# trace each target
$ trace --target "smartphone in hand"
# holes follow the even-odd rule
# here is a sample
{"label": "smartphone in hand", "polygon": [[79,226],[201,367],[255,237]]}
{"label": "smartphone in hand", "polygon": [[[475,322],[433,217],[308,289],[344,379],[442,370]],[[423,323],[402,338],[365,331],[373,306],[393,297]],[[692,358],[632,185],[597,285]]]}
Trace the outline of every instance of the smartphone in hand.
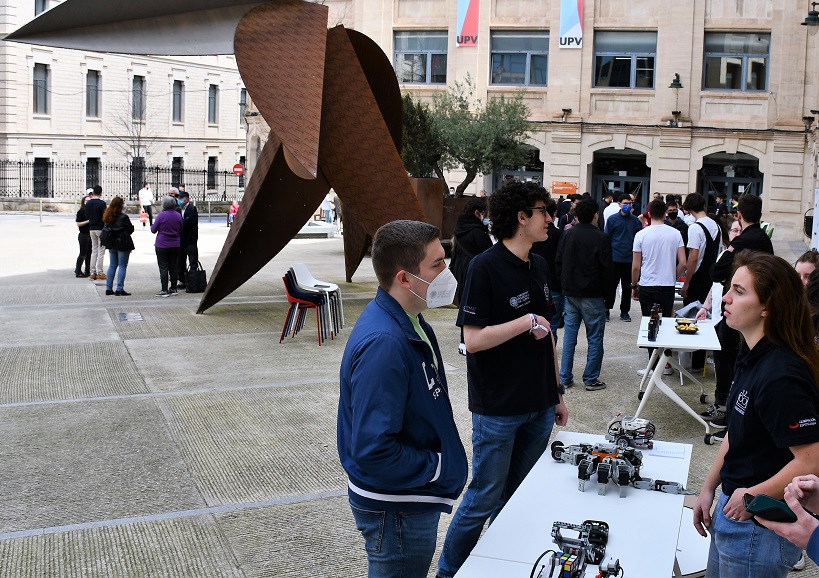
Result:
{"label": "smartphone in hand", "polygon": [[743,504],[746,511],[762,519],[779,522],[793,523],[797,521],[797,516],[784,501],[773,498],[764,494],[760,494],[755,496],[747,493],[743,497]]}

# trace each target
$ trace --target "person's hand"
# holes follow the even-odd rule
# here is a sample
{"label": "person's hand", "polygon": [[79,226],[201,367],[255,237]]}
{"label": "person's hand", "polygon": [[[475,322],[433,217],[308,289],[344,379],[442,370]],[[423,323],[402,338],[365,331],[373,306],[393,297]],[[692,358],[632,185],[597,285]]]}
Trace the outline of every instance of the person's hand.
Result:
{"label": "person's hand", "polygon": [[723,508],[723,513],[729,518],[735,521],[746,521],[754,516],[746,511],[743,502],[743,497],[746,492],[747,494],[747,488],[736,488]]}
{"label": "person's hand", "polygon": [[543,316],[536,315],[537,324],[534,329],[531,330],[531,334],[535,339],[539,340],[551,334],[550,324]]}
{"label": "person's hand", "polygon": [[708,312],[703,306],[698,312],[695,318],[696,321],[701,321],[707,318]]}
{"label": "person's hand", "polygon": [[814,512],[819,512],[819,478],[815,474],[796,476],[785,490],[791,492],[798,501],[806,508]]}
{"label": "person's hand", "polygon": [[707,538],[707,530],[711,525],[711,510],[713,503],[714,495],[714,491],[710,491],[702,490],[693,509],[693,524],[697,532],[702,536]]}
{"label": "person's hand", "polygon": [[780,522],[775,522],[763,519],[759,517],[755,518],[759,523],[773,531],[780,536],[786,539],[801,549],[805,550],[812,534],[819,525],[819,521],[804,510],[800,502],[790,490],[791,485],[790,483],[784,494],[785,501],[791,509],[797,516],[797,521],[792,523]]}
{"label": "person's hand", "polygon": [[688,282],[686,279],[686,281],[680,290],[680,294],[684,299],[687,297],[688,287]]}
{"label": "person's hand", "polygon": [[639,289],[638,287],[634,287],[632,290],[632,299],[635,301],[639,301]]}
{"label": "person's hand", "polygon": [[555,424],[559,426],[565,426],[568,422],[568,410],[566,405],[561,396],[560,402],[555,406]]}

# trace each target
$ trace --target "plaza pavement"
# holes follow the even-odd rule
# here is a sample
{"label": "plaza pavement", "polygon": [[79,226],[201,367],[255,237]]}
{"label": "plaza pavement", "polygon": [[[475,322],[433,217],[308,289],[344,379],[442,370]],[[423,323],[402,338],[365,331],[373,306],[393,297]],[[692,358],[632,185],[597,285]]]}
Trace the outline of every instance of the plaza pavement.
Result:
{"label": "plaza pavement", "polygon": [[[164,299],[153,297],[159,286],[152,235],[137,223],[125,287],[131,297],[105,297],[105,282],[73,277],[77,243],[72,215],[0,213],[0,577],[26,578],[57,577],[365,577],[365,554],[346,501],[346,478],[338,463],[335,442],[338,366],[351,327],[377,286],[368,258],[362,263],[351,284],[345,283],[342,239],[295,240],[249,282],[202,316],[194,314],[201,295],[186,294]],[[602,377],[610,387],[597,393],[575,388],[566,393],[570,430],[602,434],[609,417],[637,409],[637,370],[646,363],[645,353],[635,348],[638,314],[632,324],[614,317],[607,326]],[[305,262],[316,277],[342,286],[347,326],[337,338],[318,347],[311,317],[298,337],[277,343],[287,306],[281,276],[293,262]],[[660,394],[651,397],[644,415],[657,424],[657,438],[694,444],[688,488],[699,489],[718,447],[703,445],[701,427]],[[455,308],[427,312],[441,343],[459,430],[470,455],[470,420],[466,400],[465,358],[458,355]],[[200,218],[200,260],[210,275],[227,233],[223,218]],[[776,253],[793,262],[805,244],[775,240]],[[690,384],[675,389],[698,410],[699,391]],[[581,331],[574,372],[582,375],[586,349]],[[439,546],[452,516],[443,515],[439,531]],[[551,547],[547,528],[543,529],[543,550]],[[801,576],[819,576],[811,563]],[[713,390],[713,369],[710,365],[706,388]]]}

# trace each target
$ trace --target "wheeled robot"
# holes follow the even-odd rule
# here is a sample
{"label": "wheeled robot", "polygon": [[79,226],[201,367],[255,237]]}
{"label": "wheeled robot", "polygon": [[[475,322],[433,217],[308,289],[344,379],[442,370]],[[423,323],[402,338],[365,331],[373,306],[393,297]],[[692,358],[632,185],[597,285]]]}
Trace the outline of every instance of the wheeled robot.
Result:
{"label": "wheeled robot", "polygon": [[647,419],[631,417],[621,417],[621,415],[616,415],[609,423],[607,429],[606,439],[615,443],[622,449],[630,447],[651,449],[653,446],[653,439],[656,433],[656,427]]}

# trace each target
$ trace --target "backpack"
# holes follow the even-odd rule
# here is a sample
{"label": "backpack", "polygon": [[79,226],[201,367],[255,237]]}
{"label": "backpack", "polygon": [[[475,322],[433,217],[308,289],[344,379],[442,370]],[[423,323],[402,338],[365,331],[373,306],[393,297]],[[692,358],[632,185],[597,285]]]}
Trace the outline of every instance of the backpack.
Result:
{"label": "backpack", "polygon": [[106,224],[102,228],[99,240],[101,245],[107,249],[111,249],[116,241],[116,236],[111,226]]}

